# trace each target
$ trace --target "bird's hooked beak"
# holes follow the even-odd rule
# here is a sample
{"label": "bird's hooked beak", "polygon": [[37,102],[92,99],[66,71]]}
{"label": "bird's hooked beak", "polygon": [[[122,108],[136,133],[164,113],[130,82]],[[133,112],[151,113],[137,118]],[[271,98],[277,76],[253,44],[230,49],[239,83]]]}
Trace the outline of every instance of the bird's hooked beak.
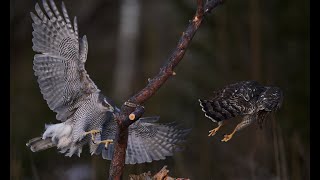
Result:
{"label": "bird's hooked beak", "polygon": [[109,110],[109,111],[113,113],[114,111],[114,107],[112,106],[108,106],[110,107]]}

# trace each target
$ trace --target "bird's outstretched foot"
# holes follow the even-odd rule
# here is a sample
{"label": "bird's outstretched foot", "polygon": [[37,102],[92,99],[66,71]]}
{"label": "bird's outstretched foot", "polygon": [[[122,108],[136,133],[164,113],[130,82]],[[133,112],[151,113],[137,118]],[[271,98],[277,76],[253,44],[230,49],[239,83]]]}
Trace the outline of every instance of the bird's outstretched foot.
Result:
{"label": "bird's outstretched foot", "polygon": [[100,133],[100,130],[90,130],[92,131],[85,132],[84,135],[86,135],[90,134],[91,136],[92,141],[94,142],[95,136],[96,134]]}
{"label": "bird's outstretched foot", "polygon": [[105,145],[106,150],[107,149],[109,144],[113,143],[113,140],[112,139],[109,139],[101,141],[100,140],[99,144],[102,143],[106,144]]}
{"label": "bird's outstretched foot", "polygon": [[224,142],[227,142],[228,141],[232,138],[233,134],[229,134],[231,135],[224,135],[224,138],[220,141]]}
{"label": "bird's outstretched foot", "polygon": [[222,125],[223,127],[223,122],[222,121],[218,123],[218,127],[215,128],[209,131],[209,135],[207,136],[214,136],[218,130],[219,130]]}
{"label": "bird's outstretched foot", "polygon": [[209,131],[209,135],[207,136],[214,136],[218,130],[220,128],[218,127],[216,128],[215,128]]}

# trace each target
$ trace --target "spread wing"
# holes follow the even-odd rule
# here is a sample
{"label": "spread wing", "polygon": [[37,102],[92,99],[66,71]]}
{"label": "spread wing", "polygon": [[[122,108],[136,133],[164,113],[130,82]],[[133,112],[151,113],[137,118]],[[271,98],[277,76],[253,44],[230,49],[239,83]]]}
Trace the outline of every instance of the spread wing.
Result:
{"label": "spread wing", "polygon": [[39,85],[44,98],[48,104],[49,108],[57,113],[57,119],[63,121],[74,112],[75,104],[85,97],[94,92],[98,92],[99,90],[92,80],[89,77],[84,67],[87,56],[88,46],[86,36],[80,39],[78,37],[78,29],[76,17],[74,18],[73,27],[64,4],[62,1],[62,16],[59,12],[53,0],[50,0],[50,6],[46,0],[42,0],[44,10],[43,12],[37,3],[35,7],[36,14],[31,12],[31,16],[33,20],[33,30],[32,34],[33,50],[39,53],[34,56],[33,67]]}
{"label": "spread wing", "polygon": [[[132,164],[150,162],[157,160],[164,159],[168,156],[172,156],[174,152],[182,150],[182,146],[181,145],[185,140],[191,129],[183,129],[175,123],[171,123],[163,124],[156,123],[160,117],[144,117],[146,118],[141,118],[129,127],[128,145],[126,152],[126,164]],[[104,145],[100,144],[96,151],[96,155],[102,153],[102,157],[105,159],[111,160],[113,155],[114,149],[114,144],[110,144],[106,150],[104,147]],[[115,126],[111,124],[103,128],[102,133],[102,139],[114,139],[116,130]]]}
{"label": "spread wing", "polygon": [[215,122],[217,122],[234,117],[249,114],[255,110],[256,106],[256,102],[264,87],[254,81],[243,81],[238,83],[232,84],[216,91],[214,91],[213,97],[207,100],[203,99],[199,99],[200,105],[202,107],[202,111],[205,112],[205,116],[209,118]]}

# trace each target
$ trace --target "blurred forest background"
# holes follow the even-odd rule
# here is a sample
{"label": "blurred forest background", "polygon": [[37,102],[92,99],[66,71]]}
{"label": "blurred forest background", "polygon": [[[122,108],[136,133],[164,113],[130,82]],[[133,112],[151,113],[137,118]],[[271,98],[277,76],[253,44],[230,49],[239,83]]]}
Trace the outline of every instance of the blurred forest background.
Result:
{"label": "blurred forest background", "polygon": [[[256,0],[229,0],[204,19],[205,20],[195,36],[184,58],[176,69],[177,75],[170,79],[145,105],[146,111],[145,116],[161,115],[161,122],[177,121],[193,129],[188,139],[186,150],[164,160],[143,164],[126,166],[124,178],[131,174],[139,174],[150,170],[153,174],[167,164],[171,177],[187,177],[191,179],[201,179],[246,180],[250,179],[269,180],[303,180],[310,179],[310,146],[309,83],[310,48],[309,1],[293,0],[270,0],[266,1]],[[196,0],[123,0],[119,1],[105,0],[66,0],[65,3],[70,17],[77,16],[80,36],[87,35],[89,46],[89,52],[86,68],[90,76],[105,95],[111,97],[119,106],[132,95],[145,86],[149,77],[153,77],[169,56],[196,10]],[[102,179],[107,177],[110,162],[98,156],[90,156],[86,147],[80,157],[65,157],[56,150],[52,149],[33,154],[25,145],[28,140],[41,134],[44,130],[45,123],[56,123],[55,114],[48,107],[40,92],[32,67],[34,53],[32,49],[32,21],[29,13],[34,11],[36,0],[10,0],[10,141],[11,179],[33,180],[70,179]],[[234,82],[255,79],[265,85],[275,85],[282,88],[285,96],[283,107],[266,121],[262,129],[255,123],[236,134],[228,143],[220,142],[224,134],[231,132],[240,119],[229,123],[213,137],[208,137],[208,131],[216,126],[201,111],[197,99],[210,96],[213,90]],[[56,0],[59,9],[62,1]]]}

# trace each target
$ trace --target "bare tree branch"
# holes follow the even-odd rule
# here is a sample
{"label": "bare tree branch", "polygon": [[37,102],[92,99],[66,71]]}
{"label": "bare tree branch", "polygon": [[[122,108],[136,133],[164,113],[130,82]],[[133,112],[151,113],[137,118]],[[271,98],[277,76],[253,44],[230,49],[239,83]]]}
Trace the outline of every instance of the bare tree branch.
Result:
{"label": "bare tree branch", "polygon": [[[223,4],[225,0],[208,0],[205,6],[203,6],[203,0],[197,0],[197,10],[195,15],[192,20],[189,21],[189,25],[183,33],[179,40],[177,45],[173,52],[165,64],[160,68],[160,72],[153,78],[149,80],[149,82],[146,87],[130,98],[127,102],[122,105],[120,113],[115,116],[116,121],[118,124],[118,126],[115,144],[115,148],[112,161],[110,167],[109,175],[109,179],[120,180],[122,176],[124,168],[126,151],[128,138],[128,129],[129,125],[133,123],[143,115],[144,109],[141,105],[154,95],[161,86],[172,76],[176,75],[174,69],[182,59],[193,37],[203,21],[203,17],[213,10],[216,6]],[[132,120],[130,120],[129,115],[133,112],[135,118]]]}
{"label": "bare tree branch", "polygon": [[169,176],[169,170],[167,170],[167,166],[165,165],[161,170],[154,175],[152,176],[150,171],[148,172],[137,175],[131,174],[129,176],[129,180],[160,180],[190,180],[187,178],[174,178]]}

